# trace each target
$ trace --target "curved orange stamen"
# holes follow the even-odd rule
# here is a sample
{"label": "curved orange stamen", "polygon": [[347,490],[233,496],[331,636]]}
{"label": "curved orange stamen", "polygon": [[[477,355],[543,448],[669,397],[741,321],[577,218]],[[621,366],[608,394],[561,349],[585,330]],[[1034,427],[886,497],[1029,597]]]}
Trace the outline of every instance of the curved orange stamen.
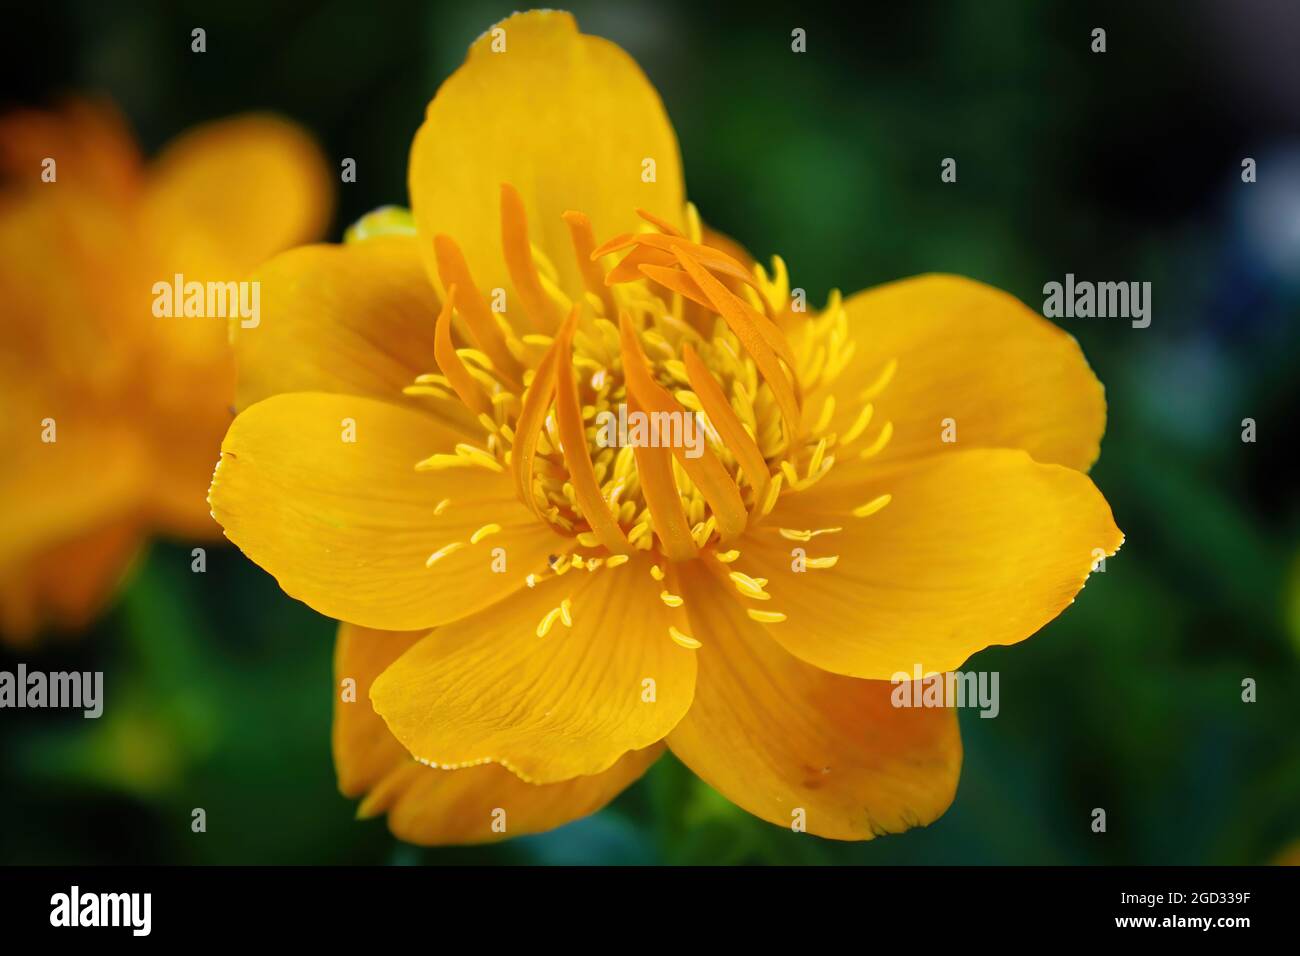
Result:
{"label": "curved orange stamen", "polygon": [[527,215],[522,198],[513,185],[502,183],[501,188],[501,230],[504,258],[515,289],[523,303],[525,313],[539,331],[550,334],[559,323],[559,315],[555,303],[543,289],[532,254],[528,231]]}
{"label": "curved orange stamen", "polygon": [[[673,252],[691,277],[710,300],[713,309],[720,314],[751,356],[770,387],[785,420],[788,438],[792,445],[799,434],[801,417],[794,389],[782,366],[777,354],[769,344],[761,325],[768,320],[749,309],[748,315],[744,303],[731,293],[684,249],[677,247]],[[779,335],[780,331],[771,326],[771,331]]]}
{"label": "curved orange stamen", "polygon": [[[698,458],[688,458],[683,448],[673,447],[673,453],[710,506],[724,537],[731,537],[743,531],[748,518],[737,486],[707,444]],[[683,416],[691,414],[651,376],[646,358],[628,313],[621,309],[619,318],[621,349],[625,381],[629,392],[643,408],[652,413],[661,412],[677,413]]]}
{"label": "curved orange stamen", "polygon": [[568,467],[576,501],[593,532],[604,546],[615,553],[627,553],[631,549],[628,541],[602,494],[592,461],[582,417],[571,355],[572,341],[579,311],[575,306],[556,339],[559,346],[555,361],[556,391],[556,422],[565,462]]}
{"label": "curved orange stamen", "polygon": [[691,386],[726,447],[732,452],[755,492],[755,507],[759,506],[765,497],[770,478],[767,464],[757,444],[745,429],[729,403],[721,387],[690,344],[686,343],[683,348],[683,360]]}
{"label": "curved orange stamen", "polygon": [[470,276],[468,266],[458,245],[447,235],[437,235],[434,240],[439,275],[445,288],[458,287],[458,310],[466,322],[477,347],[491,359],[495,369],[517,393],[521,387],[522,368],[509,351],[488,305]]}
{"label": "curved orange stamen", "polygon": [[[643,496],[649,509],[654,529],[660,540],[665,555],[673,560],[687,560],[696,556],[698,551],[672,472],[671,451],[667,448],[636,445],[633,449]],[[635,401],[629,400],[629,411],[643,411]]]}
{"label": "curved orange stamen", "polygon": [[452,285],[447,290],[446,300],[436,320],[435,329],[435,359],[441,371],[445,375],[453,390],[466,406],[479,415],[492,415],[493,410],[491,400],[468,371],[457,353],[451,337],[451,318],[457,286]]}
{"label": "curved orange stamen", "polygon": [[663,219],[643,208],[639,207],[635,211],[638,216],[656,227],[663,233],[674,236],[681,237],[685,236],[679,229]]}
{"label": "curved orange stamen", "polygon": [[579,211],[566,211],[562,217],[568,226],[578,265],[586,289],[600,299],[605,309],[605,316],[612,319],[616,314],[617,309],[612,295],[605,284],[603,271],[593,257],[595,246],[595,235],[589,217]]}
{"label": "curved orange stamen", "polygon": [[540,517],[545,517],[533,493],[533,479],[536,450],[544,426],[545,416],[555,389],[555,370],[560,344],[557,339],[546,353],[537,367],[533,380],[523,396],[520,413],[515,426],[515,438],[511,462],[517,491],[522,501]]}

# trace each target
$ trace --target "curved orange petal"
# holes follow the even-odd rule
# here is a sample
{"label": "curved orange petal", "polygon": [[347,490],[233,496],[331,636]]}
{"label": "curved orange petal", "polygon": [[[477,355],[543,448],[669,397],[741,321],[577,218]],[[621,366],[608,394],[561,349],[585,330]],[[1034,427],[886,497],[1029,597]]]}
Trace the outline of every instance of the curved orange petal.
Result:
{"label": "curved orange petal", "polygon": [[[1123,540],[1106,501],[1087,476],[1062,466],[1037,464],[1022,450],[975,450],[948,454],[886,469],[862,481],[815,485],[809,492],[783,497],[767,523],[740,544],[741,557],[733,567],[753,577],[767,577],[770,597],[759,609],[787,614],[786,622],[768,625],[770,635],[796,657],[834,673],[885,681],[900,672],[954,670],[979,649],[1024,640],[1063,611],[1081,590],[1097,557],[1115,554]],[[796,532],[839,529],[801,542],[780,535],[781,528]],[[800,567],[803,558],[838,558],[833,567]],[[879,508],[867,517],[854,517],[853,508]]]}
{"label": "curved orange petal", "polygon": [[[659,600],[644,555],[620,566],[591,572],[575,569],[516,594],[511,600],[429,634],[376,679],[370,697],[398,740],[416,757],[436,767],[457,768],[493,761],[533,783],[550,783],[603,772],[627,752],[643,749],[664,738],[690,706],[695,679],[695,656],[668,636],[673,613]],[[570,624],[565,623],[559,610],[567,598]]]}
{"label": "curved orange petal", "polygon": [[[444,233],[457,241],[480,288],[513,288],[503,256],[500,231],[500,186],[507,183],[520,190],[533,243],[550,257],[569,296],[577,299],[584,287],[563,214],[572,209],[589,215],[598,238],[636,229],[638,207],[645,207],[670,222],[680,223],[685,201],[677,140],[656,91],[633,60],[618,45],[579,32],[571,13],[534,11],[512,15],[486,32],[471,46],[466,62],[441,86],[413,143],[409,171],[410,195],[418,229],[427,240]],[[654,162],[654,182],[644,181],[645,160]],[[427,249],[430,274],[436,276],[431,249]],[[509,301],[523,302],[517,292]]]}
{"label": "curved orange petal", "polygon": [[[927,275],[895,282],[854,295],[845,302],[854,356],[829,391],[835,395],[837,412],[833,429],[845,433],[868,400],[862,394],[895,361],[897,370],[881,392],[869,400],[875,405],[875,422],[893,422],[893,439],[873,462],[908,459],[975,448],[1020,448],[1039,461],[1085,470],[1097,459],[1106,416],[1104,393],[1074,338],[1004,291],[969,279],[948,275]],[[945,418],[955,421],[957,442],[942,442]],[[866,447],[877,431],[874,427],[854,447]],[[852,451],[844,452],[843,461],[851,461]],[[821,395],[809,404],[819,408]]]}
{"label": "curved orange petal", "polygon": [[[552,784],[531,785],[500,765],[490,764],[455,770],[442,770],[420,764],[402,747],[370,705],[369,692],[374,679],[424,636],[422,632],[384,632],[340,624],[336,646],[333,748],[340,790],[349,797],[365,796],[359,814],[367,816],[387,812],[390,830],[401,839],[423,845],[474,844],[545,831],[598,811],[644,773],[664,749],[659,744],[623,755],[608,771]],[[343,681],[352,680],[350,701],[343,698]]]}
{"label": "curved orange petal", "polygon": [[449,451],[457,437],[426,415],[369,398],[318,393],[291,393],[256,403],[237,417],[227,434],[209,495],[212,512],[229,537],[251,559],[275,576],[283,589],[325,615],[369,627],[400,630],[434,626],[463,618],[509,595],[566,543],[516,500],[509,476],[476,465],[418,472],[414,465],[434,453]]}
{"label": "curved orange petal", "polygon": [[794,658],[768,637],[764,627],[746,616],[742,598],[703,571],[682,577],[681,585],[695,637],[702,642],[695,698],[690,710],[668,737],[669,748],[699,776],[738,806],[778,826],[804,825],[808,832],[833,839],[862,840],[932,822],[948,808],[956,791],[962,751],[955,713],[950,709],[895,708],[891,703],[891,684],[833,675]]}

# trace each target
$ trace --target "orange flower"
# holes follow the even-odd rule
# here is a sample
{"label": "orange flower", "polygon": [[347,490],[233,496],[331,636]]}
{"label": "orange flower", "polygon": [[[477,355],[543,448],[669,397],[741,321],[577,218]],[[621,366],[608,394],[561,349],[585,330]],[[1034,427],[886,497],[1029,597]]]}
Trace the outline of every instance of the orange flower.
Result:
{"label": "orange flower", "polygon": [[73,628],[86,624],[110,594],[146,535],[155,531],[191,538],[211,538],[218,531],[206,508],[204,493],[233,402],[234,371],[225,322],[214,318],[160,318],[153,315],[154,285],[182,274],[187,281],[235,281],[268,255],[321,234],[329,213],[329,187],[320,153],[299,129],[281,120],[253,116],[209,124],[180,137],[146,167],[118,114],[104,105],[77,101],[58,113],[18,112],[0,119],[0,294],[4,340],[0,348],[0,447],[0,638],[25,642],[45,625]]}
{"label": "orange flower", "polygon": [[[954,669],[980,648],[1024,640],[1073,601],[1096,558],[1122,542],[1106,502],[1083,472],[1097,456],[1105,415],[1102,390],[1072,339],[1007,294],[956,276],[917,277],[804,312],[778,259],[769,273],[704,228],[685,198],[676,139],[653,88],[622,49],[579,32],[567,13],[516,14],[483,36],[433,100],[410,156],[413,217],[389,209],[359,224],[347,244],[292,250],[261,268],[266,317],[259,329],[235,329],[241,412],[227,435],[209,499],[228,536],[293,596],[339,621],[334,747],[341,788],[414,843],[471,843],[550,828],[601,807],[668,748],[722,794],[763,819],[837,839],[863,839],[935,820],[954,796],[962,752],[953,710],[893,707],[893,675]],[[614,410],[682,424],[696,411],[709,439],[700,448],[611,445],[600,432]],[[957,443],[940,441],[947,417],[959,428]]]}

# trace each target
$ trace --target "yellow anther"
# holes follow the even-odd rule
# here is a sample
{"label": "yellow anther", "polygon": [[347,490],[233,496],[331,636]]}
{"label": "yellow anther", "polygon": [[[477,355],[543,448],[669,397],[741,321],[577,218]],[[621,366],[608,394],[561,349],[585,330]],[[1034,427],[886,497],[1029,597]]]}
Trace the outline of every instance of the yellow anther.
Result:
{"label": "yellow anther", "polygon": [[668,629],[671,639],[676,643],[684,648],[694,650],[702,646],[699,641],[681,631],[677,627],[670,625]]}
{"label": "yellow anther", "polygon": [[879,496],[864,504],[852,509],[852,513],[855,517],[862,518],[868,517],[878,512],[888,505],[892,499],[892,495],[887,493]]}

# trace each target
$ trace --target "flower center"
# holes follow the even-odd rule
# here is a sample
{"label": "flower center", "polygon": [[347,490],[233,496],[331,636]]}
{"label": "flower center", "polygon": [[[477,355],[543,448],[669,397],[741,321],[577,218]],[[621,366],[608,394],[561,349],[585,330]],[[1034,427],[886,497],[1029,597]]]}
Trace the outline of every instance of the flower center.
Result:
{"label": "flower center", "polygon": [[[838,418],[830,386],[852,358],[846,313],[837,292],[819,314],[805,313],[802,293],[792,299],[784,263],[774,257],[772,275],[704,242],[695,208],[688,205],[686,233],[640,209],[645,230],[616,237],[598,246],[588,217],[577,211],[564,214],[585,288],[562,290],[550,261],[530,245],[523,203],[516,189],[502,186],[502,243],[504,259],[524,314],[494,311],[475,284],[454,238],[435,237],[436,262],[447,296],[436,326],[437,374],[422,375],[407,392],[463,406],[483,429],[486,439],[419,462],[419,469],[479,466],[512,475],[520,500],[560,534],[573,539],[573,551],[554,560],[551,570],[621,563],[639,549],[679,562],[708,551],[725,562],[736,560],[732,541],[770,513],[781,495],[804,490],[828,474],[838,453],[862,439],[873,417],[869,398],[887,385],[895,364],[887,364],[852,418]],[[887,422],[870,444],[851,453],[869,456],[885,446],[893,429]],[[814,530],[782,529],[797,540]]]}

